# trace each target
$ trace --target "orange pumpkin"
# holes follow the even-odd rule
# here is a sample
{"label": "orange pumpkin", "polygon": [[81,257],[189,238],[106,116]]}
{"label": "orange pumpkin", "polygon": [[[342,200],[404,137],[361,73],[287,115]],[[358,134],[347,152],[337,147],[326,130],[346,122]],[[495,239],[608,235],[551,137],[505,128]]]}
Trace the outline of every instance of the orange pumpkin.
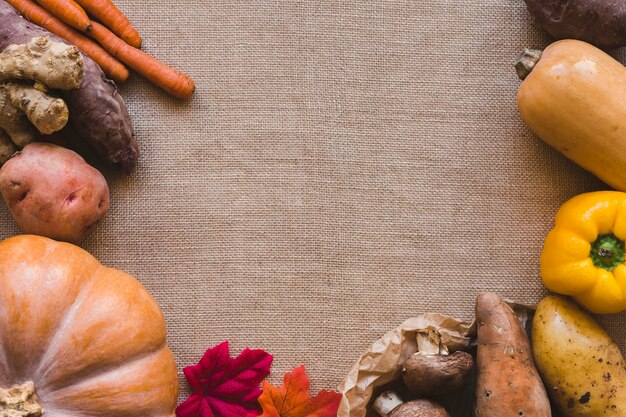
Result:
{"label": "orange pumpkin", "polygon": [[[37,236],[19,236],[0,242],[0,415],[31,416],[42,415],[36,408],[41,407],[45,417],[131,417],[173,417],[178,395],[178,382],[176,366],[171,352],[167,345],[164,318],[157,303],[139,282],[123,272],[102,266],[94,257],[78,247]],[[15,414],[7,413],[12,408]]]}

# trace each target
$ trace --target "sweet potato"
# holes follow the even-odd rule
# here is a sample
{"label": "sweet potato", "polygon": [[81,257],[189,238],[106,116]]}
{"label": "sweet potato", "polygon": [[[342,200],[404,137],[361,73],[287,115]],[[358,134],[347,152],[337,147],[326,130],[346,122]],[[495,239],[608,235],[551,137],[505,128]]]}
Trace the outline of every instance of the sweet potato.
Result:
{"label": "sweet potato", "polygon": [[[129,115],[123,99],[118,93],[115,83],[107,79],[98,65],[83,53],[84,61],[82,85],[77,89],[61,92],[67,104],[70,114],[69,123],[80,137],[93,147],[104,162],[120,166],[124,171],[129,172],[135,167],[138,156],[138,147],[134,139],[132,127]],[[31,23],[19,16],[15,9],[3,0],[0,0],[0,51],[12,44],[28,43],[33,37],[46,36],[53,40],[66,43],[66,41]]]}
{"label": "sweet potato", "polygon": [[529,339],[512,309],[495,293],[483,293],[478,296],[476,304],[477,338],[477,371],[475,417],[484,417],[520,416],[527,417],[551,417],[551,411],[549,401],[543,384],[535,367]]}
{"label": "sweet potato", "polygon": [[109,190],[105,179],[101,173],[89,165],[76,152],[48,143],[31,143],[4,164],[0,170],[0,192],[19,228],[24,233],[40,235],[77,244],[81,242],[104,216],[109,208]]}
{"label": "sweet potato", "polygon": [[626,45],[626,3],[622,1],[590,0],[525,0],[528,9],[542,27],[552,36],[557,39],[576,39],[585,41],[603,49],[611,49]]}

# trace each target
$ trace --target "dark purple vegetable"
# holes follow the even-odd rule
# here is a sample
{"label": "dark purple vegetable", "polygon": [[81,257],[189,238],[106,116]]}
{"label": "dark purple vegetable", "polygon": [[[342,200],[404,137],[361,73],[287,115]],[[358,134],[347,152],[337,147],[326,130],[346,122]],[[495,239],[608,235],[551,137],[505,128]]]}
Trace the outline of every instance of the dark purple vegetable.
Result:
{"label": "dark purple vegetable", "polygon": [[[126,172],[130,172],[136,165],[139,152],[134,137],[131,121],[125,104],[122,98],[118,93],[115,83],[107,79],[98,65],[83,53],[84,61],[84,70],[82,83],[79,89],[60,92],[65,100],[70,112],[69,122],[77,135],[95,149],[100,158],[106,163],[119,166]],[[28,43],[33,37],[46,36],[56,41],[69,43],[21,17],[14,8],[4,1],[0,0],[0,51],[12,44]]]}
{"label": "dark purple vegetable", "polygon": [[553,37],[557,39],[575,39],[585,41],[603,49],[611,49],[626,46],[626,0],[525,0],[528,9],[542,27]]}

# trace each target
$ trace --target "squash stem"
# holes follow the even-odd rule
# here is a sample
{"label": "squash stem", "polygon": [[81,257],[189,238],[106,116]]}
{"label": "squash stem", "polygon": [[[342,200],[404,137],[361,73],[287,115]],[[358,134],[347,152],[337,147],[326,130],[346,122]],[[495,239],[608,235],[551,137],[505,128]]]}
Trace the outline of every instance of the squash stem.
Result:
{"label": "squash stem", "polygon": [[39,417],[43,415],[42,407],[38,404],[37,400],[38,400],[33,383],[29,381],[19,385],[15,385],[7,389],[0,388],[0,416],[31,417]]}
{"label": "squash stem", "polygon": [[534,67],[540,59],[542,54],[541,50],[530,49],[526,48],[520,55],[515,63],[515,67],[518,77],[523,80],[531,73]]}

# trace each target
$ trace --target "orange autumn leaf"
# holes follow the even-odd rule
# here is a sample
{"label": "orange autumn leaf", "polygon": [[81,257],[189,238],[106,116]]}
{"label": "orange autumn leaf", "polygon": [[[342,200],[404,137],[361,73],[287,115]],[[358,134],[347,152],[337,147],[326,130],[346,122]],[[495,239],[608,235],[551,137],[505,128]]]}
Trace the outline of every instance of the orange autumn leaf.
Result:
{"label": "orange autumn leaf", "polygon": [[315,397],[310,397],[309,393],[310,383],[305,370],[304,366],[297,367],[290,373],[285,374],[283,384],[279,389],[266,381],[263,382],[263,391],[258,400],[264,412],[258,417],[336,417],[340,401],[342,397],[341,394],[333,391],[320,391]]}

